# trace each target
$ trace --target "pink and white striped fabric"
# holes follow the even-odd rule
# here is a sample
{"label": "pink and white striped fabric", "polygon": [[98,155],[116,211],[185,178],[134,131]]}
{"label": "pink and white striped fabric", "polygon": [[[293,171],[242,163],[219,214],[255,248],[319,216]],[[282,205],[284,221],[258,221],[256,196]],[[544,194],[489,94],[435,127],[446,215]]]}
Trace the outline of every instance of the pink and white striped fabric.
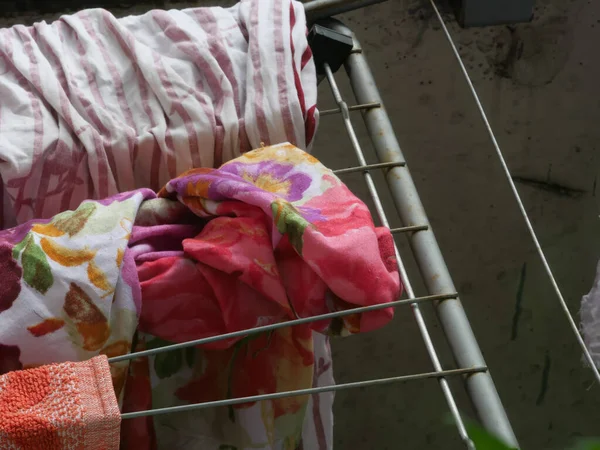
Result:
{"label": "pink and white striped fabric", "polygon": [[[306,23],[301,3],[290,0],[243,0],[233,8],[195,8],[178,11],[152,11],[144,15],[117,19],[104,9],[87,10],[49,24],[42,22],[29,27],[19,26],[0,30],[0,163],[1,191],[0,228],[12,227],[34,218],[48,218],[66,209],[75,209],[84,199],[98,199],[144,186],[157,190],[180,173],[193,167],[214,167],[256,147],[286,142],[309,151],[318,122],[316,72],[306,37]],[[313,395],[306,414],[303,431],[303,447],[321,450],[332,448],[333,393]],[[326,338],[315,334],[315,387],[333,383],[329,345]],[[172,441],[164,448],[185,448]]]}
{"label": "pink and white striped fabric", "polygon": [[30,27],[20,26],[0,30],[0,173],[3,191],[2,228],[11,227],[33,218],[46,218],[66,209],[74,209],[84,199],[104,198],[119,192],[146,186],[156,190],[188,168],[217,166],[253,148],[287,141],[302,149],[309,150],[317,123],[315,70],[306,38],[306,24],[302,4],[289,0],[246,0],[231,8],[199,8],[165,11],[155,10],[143,15],[117,19],[105,10],[94,9],[63,17],[52,24],[38,23]]}

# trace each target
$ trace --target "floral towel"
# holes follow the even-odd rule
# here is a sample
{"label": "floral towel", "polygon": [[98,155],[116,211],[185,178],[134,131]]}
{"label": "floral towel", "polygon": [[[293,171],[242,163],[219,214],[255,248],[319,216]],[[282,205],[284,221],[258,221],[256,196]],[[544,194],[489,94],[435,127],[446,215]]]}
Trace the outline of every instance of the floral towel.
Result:
{"label": "floral towel", "polygon": [[[3,371],[63,360],[82,360],[101,354],[112,356],[159,346],[347,308],[396,300],[401,290],[390,230],[375,227],[366,206],[330,171],[311,156],[287,143],[252,151],[215,169],[194,169],[169,182],[157,195],[146,189],[115,196],[100,202],[84,202],[76,211],[63,213],[49,221],[34,221],[0,234],[0,260],[7,280],[0,294],[0,359]],[[324,341],[313,340],[313,330],[334,336],[374,330],[392,319],[391,308],[375,312],[273,331],[134,360],[128,370],[126,362],[111,367],[117,397],[122,398],[124,411],[143,409],[311,387],[316,373],[328,370],[315,360],[315,345],[322,346]],[[172,415],[123,421],[122,444],[124,448],[199,448],[232,449],[267,448],[276,449],[331,448],[328,438],[304,446],[302,431],[309,398],[300,396],[229,407],[201,410],[183,415]]]}
{"label": "floral towel", "polygon": [[0,449],[63,450],[118,450],[119,432],[121,417],[113,390],[108,362],[106,356],[98,356],[83,362],[68,362],[8,373],[0,377]]}

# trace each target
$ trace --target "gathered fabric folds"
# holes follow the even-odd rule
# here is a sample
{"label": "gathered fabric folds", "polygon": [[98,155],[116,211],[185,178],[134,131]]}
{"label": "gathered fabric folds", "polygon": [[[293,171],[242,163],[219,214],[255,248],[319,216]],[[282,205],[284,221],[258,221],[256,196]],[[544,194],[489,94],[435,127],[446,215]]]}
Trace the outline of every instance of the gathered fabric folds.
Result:
{"label": "gathered fabric folds", "polygon": [[[216,169],[193,169],[168,182],[157,194],[147,188],[119,194],[100,201],[88,201],[49,220],[35,220],[0,233],[0,262],[5,283],[0,286],[0,372],[66,360],[85,360],[102,353],[108,357],[324,313],[397,300],[401,289],[391,234],[387,228],[374,227],[368,208],[328,169],[310,155],[287,143],[250,151]],[[328,371],[327,358],[315,356],[329,352],[326,339],[313,339],[313,332],[329,335],[345,335],[377,329],[393,318],[391,307],[380,310],[214,342],[111,365],[112,381],[124,412],[309,388]],[[175,414],[124,420],[121,435],[122,448],[188,448],[267,449],[331,448],[331,440],[317,424],[306,425],[305,416],[322,407],[319,396],[294,396]],[[331,397],[325,397],[330,413]]]}
{"label": "gathered fabric folds", "polygon": [[287,141],[304,150],[310,150],[317,123],[315,69],[306,37],[306,23],[302,4],[289,0],[243,0],[231,8],[196,8],[166,11],[155,10],[142,15],[117,19],[106,10],[94,9],[65,16],[50,24],[43,22],[27,27],[19,25],[0,31],[0,171],[3,207],[0,211],[0,228],[8,228],[34,218],[48,218],[62,211],[75,208],[86,199],[99,199],[138,188],[160,189],[166,182],[188,169],[198,167],[215,167],[253,148]]}

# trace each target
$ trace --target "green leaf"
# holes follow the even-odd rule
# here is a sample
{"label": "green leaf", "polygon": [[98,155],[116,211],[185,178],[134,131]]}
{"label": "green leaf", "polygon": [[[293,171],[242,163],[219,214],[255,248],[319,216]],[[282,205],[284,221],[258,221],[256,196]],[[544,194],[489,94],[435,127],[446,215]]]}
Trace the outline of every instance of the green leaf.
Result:
{"label": "green leaf", "polygon": [[585,440],[580,440],[577,444],[572,450],[600,450],[600,440],[596,439],[583,439]]}
{"label": "green leaf", "polygon": [[[480,426],[470,421],[465,421],[465,426],[468,434],[477,450],[518,450],[512,447],[509,447]],[[600,450],[600,439],[596,438],[586,438],[577,442],[576,446],[569,450]],[[450,424],[454,422],[450,415],[446,417],[446,423]]]}
{"label": "green leaf", "polygon": [[272,214],[279,232],[288,236],[290,242],[299,254],[302,255],[303,239],[303,234],[306,228],[309,224],[294,206],[288,202],[279,200],[271,203]]}
{"label": "green leaf", "polygon": [[161,379],[170,377],[176,373],[181,369],[183,361],[182,354],[182,350],[176,350],[170,351],[164,353],[156,354],[154,362],[154,368],[157,375]]}
{"label": "green leaf", "polygon": [[74,211],[68,211],[58,215],[52,220],[52,224],[58,229],[68,234],[72,237],[73,236],[83,229],[89,218],[93,214],[96,209],[96,204],[91,202],[84,202]]}
{"label": "green leaf", "polygon": [[218,448],[218,450],[237,450],[239,449],[235,446],[226,444],[221,444]]}
{"label": "green leaf", "polygon": [[503,443],[497,438],[481,427],[472,423],[466,423],[465,425],[469,436],[475,445],[478,450],[516,450],[516,449],[509,447]]}
{"label": "green leaf", "polygon": [[[514,448],[509,447],[478,424],[468,420],[463,420],[467,433],[477,450],[518,450]],[[455,423],[453,418],[450,414],[445,417],[445,421],[448,425],[452,425]]]}
{"label": "green leaf", "polygon": [[21,264],[23,268],[23,279],[33,288],[44,294],[46,293],[53,283],[53,275],[46,256],[41,247],[36,244],[33,239],[29,239],[22,254]]}
{"label": "green leaf", "polygon": [[18,261],[19,255],[23,249],[29,242],[32,238],[32,237],[31,233],[28,233],[24,239],[13,247],[13,258]]}

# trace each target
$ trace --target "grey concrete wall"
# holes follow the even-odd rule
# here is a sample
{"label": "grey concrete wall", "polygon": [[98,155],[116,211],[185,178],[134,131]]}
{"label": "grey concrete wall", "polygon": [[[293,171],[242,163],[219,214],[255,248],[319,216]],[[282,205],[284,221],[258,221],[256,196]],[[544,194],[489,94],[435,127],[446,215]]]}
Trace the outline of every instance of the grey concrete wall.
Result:
{"label": "grey concrete wall", "polygon": [[[474,329],[523,449],[561,449],[578,436],[600,435],[597,418],[600,390],[582,364],[580,353],[537,256],[464,80],[427,1],[398,0],[347,15],[344,20],[360,37],[420,193]],[[596,181],[600,171],[599,136],[600,103],[598,83],[600,69],[593,46],[600,39],[600,9],[593,1],[539,1],[532,24],[463,30],[452,24],[452,30],[514,176],[522,180],[516,184],[572,312],[577,314],[581,296],[591,287],[600,245]],[[337,395],[336,408],[336,442],[339,448],[383,449],[462,448],[452,428],[442,425],[447,411],[435,381]],[[431,369],[408,310],[399,310],[393,325],[377,333],[333,343],[338,381]],[[315,153],[333,167],[342,163],[341,155],[349,150],[348,141],[339,141],[340,119],[323,117]],[[454,384],[463,411],[472,415],[459,382]],[[356,191],[367,196],[359,175],[349,182]],[[321,100],[330,101],[326,86],[321,86]]]}

